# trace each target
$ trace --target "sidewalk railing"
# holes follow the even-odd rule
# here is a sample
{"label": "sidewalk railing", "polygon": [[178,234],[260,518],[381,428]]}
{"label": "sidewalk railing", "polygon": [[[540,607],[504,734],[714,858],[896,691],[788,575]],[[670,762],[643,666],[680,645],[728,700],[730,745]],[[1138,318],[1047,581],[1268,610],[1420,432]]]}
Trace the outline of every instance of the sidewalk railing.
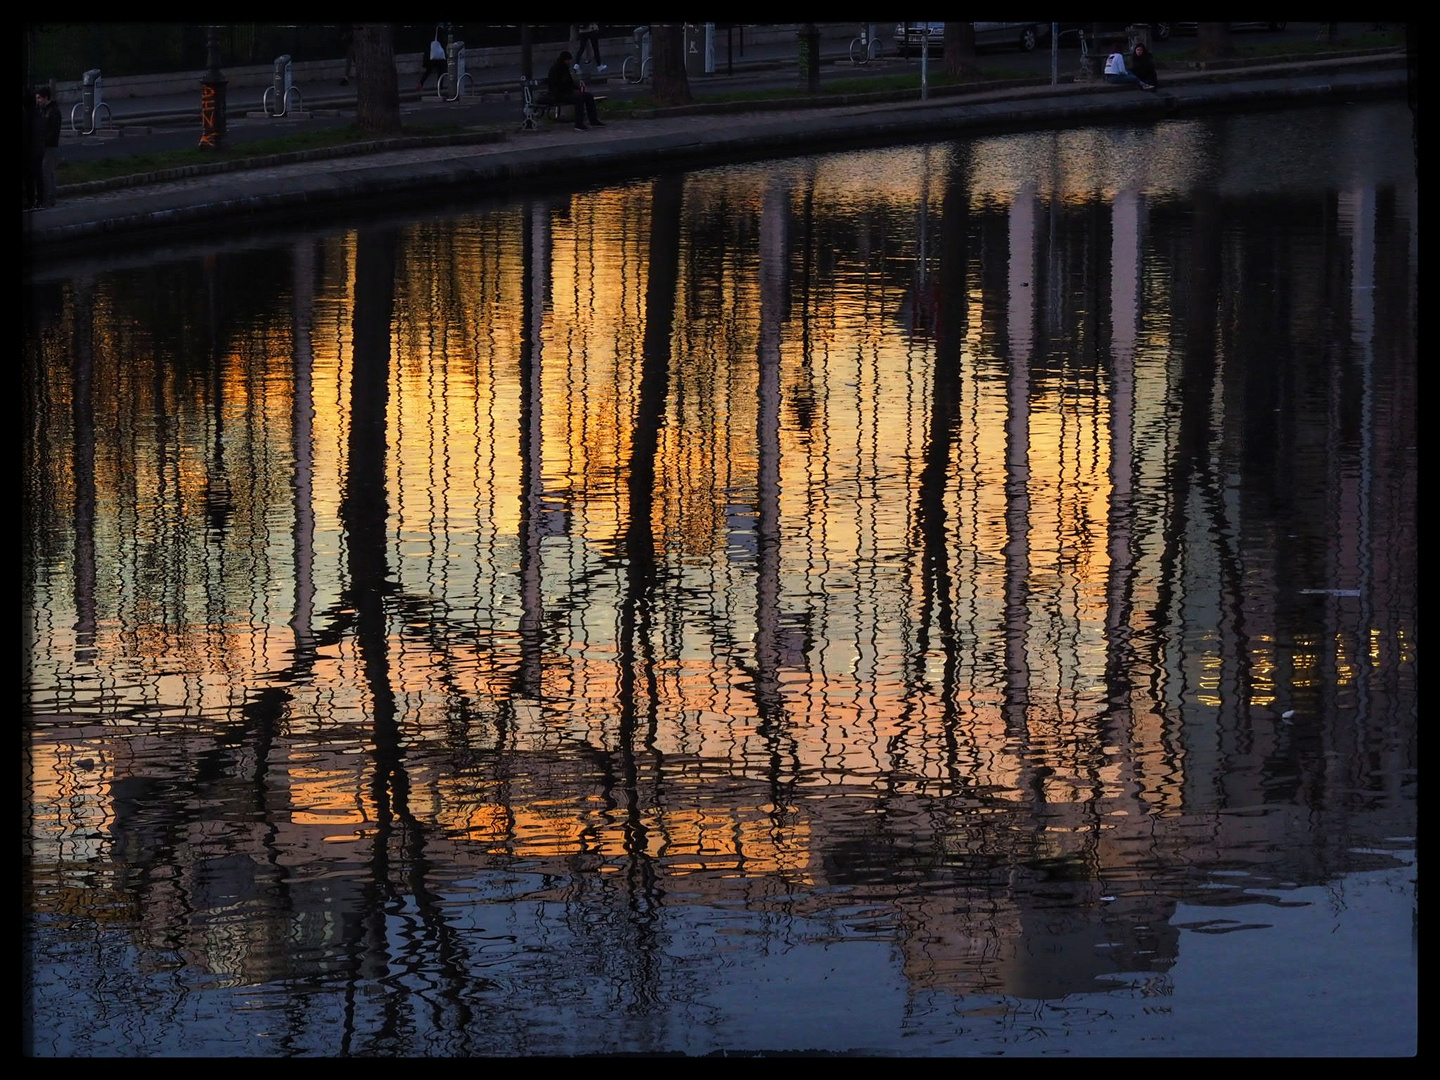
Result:
{"label": "sidewalk railing", "polygon": [[[106,77],[106,95],[110,101],[195,94],[205,71],[194,70],[148,75]],[[521,69],[522,58],[520,46],[466,49],[465,62],[477,92],[493,85],[497,89],[513,88]],[[744,27],[746,60],[762,49],[773,55],[778,48],[794,48],[800,23]],[[339,86],[346,69],[343,58],[293,62],[294,83],[310,87]],[[255,98],[273,81],[273,64],[228,67],[224,71],[231,100],[240,100],[236,93],[253,90]],[[533,43],[532,56],[536,76],[542,76],[561,50],[571,47],[566,41]],[[424,65],[425,53],[397,54],[396,65],[400,86],[413,85]],[[838,43],[843,52],[854,33],[854,23],[818,23],[823,42]],[[55,81],[56,100],[63,105],[81,100],[81,79]],[[601,38],[602,56],[623,58],[630,42],[629,36]],[[485,74],[493,69],[493,81]],[[617,63],[611,69],[619,74]]]}

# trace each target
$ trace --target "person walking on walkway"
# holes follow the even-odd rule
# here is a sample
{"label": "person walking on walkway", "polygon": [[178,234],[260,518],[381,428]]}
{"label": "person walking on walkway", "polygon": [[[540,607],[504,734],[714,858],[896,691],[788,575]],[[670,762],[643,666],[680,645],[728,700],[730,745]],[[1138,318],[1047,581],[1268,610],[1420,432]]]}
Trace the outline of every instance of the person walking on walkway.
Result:
{"label": "person walking on walkway", "polygon": [[446,71],[446,61],[445,46],[441,43],[437,31],[437,36],[432,42],[429,49],[429,56],[426,61],[416,88],[418,90],[423,90],[426,81],[432,72],[436,75],[438,85],[438,77]]}
{"label": "person walking on walkway", "polygon": [[36,137],[40,146],[40,174],[36,208],[54,208],[57,200],[56,170],[58,162],[62,120],[58,105],[54,101],[49,86],[39,86],[35,93],[35,105],[37,116]]}
{"label": "person walking on walkway", "polygon": [[609,66],[602,62],[599,43],[599,26],[596,22],[579,25],[578,35],[579,43],[575,61],[576,65],[584,63],[588,45],[591,57],[596,65],[596,72],[606,72]]}
{"label": "person walking on walkway", "polygon": [[598,118],[595,96],[576,84],[572,71],[572,54],[567,50],[561,52],[547,75],[547,82],[552,101],[558,105],[574,103],[574,125],[577,130],[586,130],[588,126],[606,126]]}

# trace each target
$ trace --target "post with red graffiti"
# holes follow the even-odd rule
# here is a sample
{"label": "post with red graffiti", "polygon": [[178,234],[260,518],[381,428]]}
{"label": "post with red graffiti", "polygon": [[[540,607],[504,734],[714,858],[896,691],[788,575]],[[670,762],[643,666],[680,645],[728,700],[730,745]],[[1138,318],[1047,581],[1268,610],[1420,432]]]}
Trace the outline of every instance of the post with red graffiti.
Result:
{"label": "post with red graffiti", "polygon": [[201,102],[202,133],[199,146],[203,149],[217,150],[221,149],[226,131],[226,90],[227,82],[220,70],[219,26],[211,25],[207,27],[207,71],[201,82],[202,97]]}

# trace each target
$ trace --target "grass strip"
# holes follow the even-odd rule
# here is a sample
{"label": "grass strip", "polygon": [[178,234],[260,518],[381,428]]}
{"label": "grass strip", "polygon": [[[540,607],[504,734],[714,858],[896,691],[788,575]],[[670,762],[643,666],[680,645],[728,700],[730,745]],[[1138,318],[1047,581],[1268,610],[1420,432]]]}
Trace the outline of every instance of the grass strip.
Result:
{"label": "grass strip", "polygon": [[[327,149],[377,141],[373,136],[366,136],[355,124],[344,127],[301,132],[227,145],[218,150],[208,150],[197,147],[92,160],[60,160],[56,170],[57,185],[65,186],[107,180],[130,175],[155,173],[176,169]],[[411,138],[462,134],[470,129],[455,125],[406,126],[401,137]]]}

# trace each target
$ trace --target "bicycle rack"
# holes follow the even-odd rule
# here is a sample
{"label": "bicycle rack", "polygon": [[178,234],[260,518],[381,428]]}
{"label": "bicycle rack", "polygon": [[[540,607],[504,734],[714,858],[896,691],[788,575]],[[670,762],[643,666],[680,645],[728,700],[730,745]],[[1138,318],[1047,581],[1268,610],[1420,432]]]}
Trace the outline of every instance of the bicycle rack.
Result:
{"label": "bicycle rack", "polygon": [[[102,79],[100,69],[91,69],[82,75],[82,100],[72,108],[71,117],[72,131],[80,135],[92,135],[112,117],[110,107],[102,100]],[[89,129],[81,130],[80,122],[82,118],[88,119]]]}
{"label": "bicycle rack", "polygon": [[[651,31],[649,25],[643,25],[636,28],[633,34],[632,52],[622,65],[622,76],[627,82],[638,83],[643,82],[647,76],[647,66],[651,57]],[[630,79],[628,73],[632,59],[636,61],[636,78]]]}
{"label": "bicycle rack", "polygon": [[262,109],[266,115],[274,117],[283,117],[288,115],[299,102],[302,96],[299,90],[293,86],[291,56],[283,55],[274,61],[272,85],[267,88],[262,96]]}
{"label": "bicycle rack", "polygon": [[[473,84],[472,77],[465,71],[465,49],[463,41],[454,41],[447,48],[447,69],[437,80],[436,89],[438,98],[443,101],[454,102],[464,93],[467,85]],[[447,94],[447,86],[453,89]]]}
{"label": "bicycle rack", "polygon": [[1097,52],[1091,47],[1095,40],[1086,34],[1082,27],[1061,32],[1059,36],[1062,40],[1073,34],[1076,38],[1080,52],[1076,78],[1086,82],[1099,80],[1102,76],[1103,63],[1106,55],[1103,51]]}
{"label": "bicycle rack", "polygon": [[[858,37],[851,42],[851,65],[862,65],[880,59],[882,55],[881,41],[878,32],[879,24],[875,23],[860,24],[860,32]],[[864,59],[857,59],[855,55],[855,46],[858,42]]]}

